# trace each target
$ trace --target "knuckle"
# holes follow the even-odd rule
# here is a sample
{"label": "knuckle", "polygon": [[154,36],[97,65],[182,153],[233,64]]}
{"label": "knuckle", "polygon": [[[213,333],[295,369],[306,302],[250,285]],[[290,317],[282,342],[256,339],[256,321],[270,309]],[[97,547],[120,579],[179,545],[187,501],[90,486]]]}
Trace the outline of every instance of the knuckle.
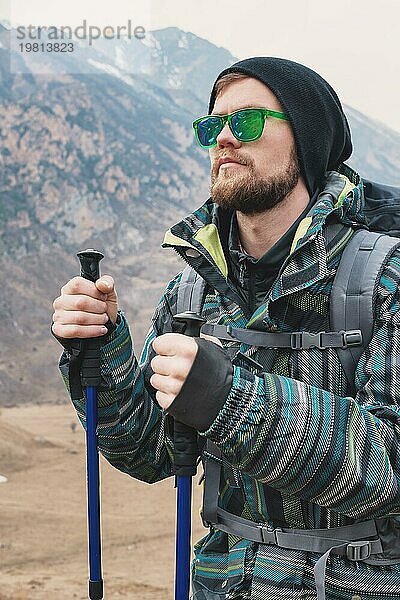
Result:
{"label": "knuckle", "polygon": [[183,349],[183,355],[189,359],[193,357],[196,353],[198,347],[194,339],[185,336],[185,345]]}
{"label": "knuckle", "polygon": [[70,311],[71,313],[71,321],[76,324],[81,325],[90,324],[89,319],[89,315],[82,311]]}
{"label": "knuckle", "polygon": [[68,288],[70,293],[78,293],[83,289],[83,285],[85,285],[85,281],[86,281],[83,277],[79,276],[74,276],[68,283]]}
{"label": "knuckle", "polygon": [[180,390],[182,386],[182,384],[180,380],[176,378],[172,378],[174,379],[171,379],[169,387],[169,393],[176,395]]}
{"label": "knuckle", "polygon": [[85,297],[81,296],[78,296],[75,301],[75,308],[78,310],[84,311],[86,307],[86,301]]}
{"label": "knuckle", "polygon": [[66,287],[69,293],[74,292],[77,290],[77,284],[76,277],[72,278],[64,287]]}
{"label": "knuckle", "polygon": [[[187,374],[181,370],[177,372],[176,373],[174,376],[175,382],[176,380],[179,384],[180,386],[186,380]],[[188,373],[188,368],[187,371]]]}
{"label": "knuckle", "polygon": [[68,336],[71,337],[77,337],[76,332],[76,327],[72,325],[74,324],[69,324],[67,328],[65,329],[68,329]]}

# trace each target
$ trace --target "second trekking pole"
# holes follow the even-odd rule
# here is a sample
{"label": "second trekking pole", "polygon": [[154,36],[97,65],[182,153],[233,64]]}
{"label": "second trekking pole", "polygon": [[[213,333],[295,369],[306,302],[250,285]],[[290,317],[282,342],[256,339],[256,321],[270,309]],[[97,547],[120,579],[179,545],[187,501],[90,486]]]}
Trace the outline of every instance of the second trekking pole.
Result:
{"label": "second trekking pole", "polygon": [[[97,388],[101,383],[100,362],[100,349],[103,342],[102,337],[85,339],[84,354],[82,364],[82,382],[86,389],[86,436],[87,458],[87,494],[89,553],[89,600],[103,600],[103,584],[101,562],[100,498],[100,484],[99,461],[97,441]],[[91,281],[95,282],[100,276],[99,264],[104,255],[94,249],[90,249],[77,253],[81,266],[81,276]]]}
{"label": "second trekking pole", "polygon": [[[197,440],[197,431],[184,424],[174,421],[174,468],[176,477],[177,495],[175,576],[175,600],[189,600],[190,574],[191,538],[191,511],[192,489],[192,477],[197,471],[197,459],[199,455]],[[174,316],[172,327],[173,331],[194,337],[199,337],[201,326],[207,321],[194,312],[188,311]]]}

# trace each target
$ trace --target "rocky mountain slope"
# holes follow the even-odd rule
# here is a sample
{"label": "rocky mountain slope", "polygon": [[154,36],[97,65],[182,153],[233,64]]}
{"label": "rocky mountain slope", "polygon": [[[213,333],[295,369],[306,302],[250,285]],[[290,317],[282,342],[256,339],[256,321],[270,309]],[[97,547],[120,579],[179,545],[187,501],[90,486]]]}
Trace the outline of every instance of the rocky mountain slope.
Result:
{"label": "rocky mountain slope", "polygon": [[[190,123],[195,116],[206,113],[208,93],[217,73],[236,60],[228,52],[190,33],[173,28],[152,32],[144,42],[123,40],[118,44],[101,43],[87,51],[83,48],[72,57],[23,56],[9,50],[9,31],[0,25],[0,267],[2,292],[0,298],[0,404],[6,405],[26,401],[63,401],[65,397],[57,371],[58,345],[49,333],[53,301],[62,285],[79,270],[76,252],[89,246],[104,251],[103,272],[112,273],[116,280],[121,304],[132,325],[137,352],[141,347],[153,308],[166,281],[183,266],[171,251],[160,249],[164,231],[188,212],[200,205],[208,196],[208,156],[195,144]],[[350,162],[370,178],[400,185],[400,135],[350,108],[346,106],[357,150]],[[34,61],[42,61],[42,74]]]}

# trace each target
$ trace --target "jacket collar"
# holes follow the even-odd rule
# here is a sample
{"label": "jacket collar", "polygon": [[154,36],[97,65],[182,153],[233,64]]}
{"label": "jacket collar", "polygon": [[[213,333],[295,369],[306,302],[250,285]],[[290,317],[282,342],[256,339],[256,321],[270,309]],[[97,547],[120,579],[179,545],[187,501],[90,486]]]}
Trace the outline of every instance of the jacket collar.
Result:
{"label": "jacket collar", "polygon": [[[324,226],[328,218],[353,227],[366,227],[366,220],[363,212],[364,204],[363,184],[360,175],[343,163],[338,171],[327,172],[325,185],[306,217],[299,224],[289,254],[270,292],[268,302],[259,307],[247,324],[254,326],[260,319],[265,320],[269,302],[276,300],[280,297],[305,288],[326,276],[328,271],[326,243],[323,233]],[[239,305],[243,305],[228,278],[227,243],[232,212],[217,206],[210,197],[202,206],[169,229],[165,235],[162,247],[173,247],[184,260],[193,266],[202,277],[222,293],[227,295]]]}

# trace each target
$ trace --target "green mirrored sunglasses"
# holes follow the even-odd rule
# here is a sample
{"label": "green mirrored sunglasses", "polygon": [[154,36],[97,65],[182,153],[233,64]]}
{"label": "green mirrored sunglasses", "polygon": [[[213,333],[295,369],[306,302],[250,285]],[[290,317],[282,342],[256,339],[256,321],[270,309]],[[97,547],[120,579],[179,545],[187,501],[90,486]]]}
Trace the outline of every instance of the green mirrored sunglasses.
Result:
{"label": "green mirrored sunglasses", "polygon": [[217,137],[227,122],[231,131],[235,138],[243,142],[249,142],[259,139],[263,131],[265,121],[267,117],[272,117],[284,120],[288,120],[288,118],[284,113],[263,108],[249,108],[239,110],[227,115],[209,115],[201,117],[193,122],[196,138],[201,147],[207,149],[217,145]]}

